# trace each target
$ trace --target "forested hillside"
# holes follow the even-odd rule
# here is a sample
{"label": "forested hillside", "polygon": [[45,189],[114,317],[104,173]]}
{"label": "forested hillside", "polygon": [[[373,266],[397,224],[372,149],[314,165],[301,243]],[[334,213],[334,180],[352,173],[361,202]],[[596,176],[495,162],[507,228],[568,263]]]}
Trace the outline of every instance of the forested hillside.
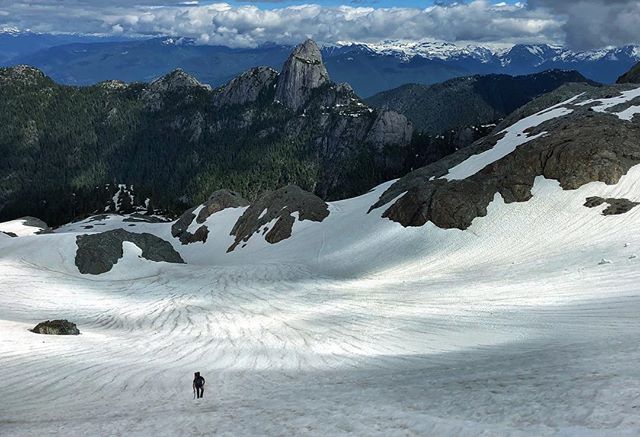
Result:
{"label": "forested hillside", "polygon": [[442,83],[433,85],[408,84],[395,89],[380,93],[368,99],[367,102],[374,107],[394,110],[403,114],[412,121],[416,130],[429,135],[442,134],[449,130],[453,130],[495,122],[539,96],[555,89],[566,83],[575,82],[595,84],[576,71],[550,70],[536,74],[521,76],[512,76],[501,74],[479,75],[452,79]]}
{"label": "forested hillside", "polygon": [[[281,77],[274,70],[253,69],[216,91],[178,70],[150,84],[125,84],[113,81],[87,87],[60,86],[35,69],[23,66],[0,70],[0,152],[4,158],[0,161],[0,220],[26,215],[38,216],[53,224],[69,221],[78,215],[98,211],[109,201],[116,184],[133,185],[137,203],[143,204],[148,197],[154,206],[173,212],[181,212],[184,207],[205,200],[210,193],[221,188],[232,188],[251,200],[265,190],[293,183],[329,199],[359,194],[380,182],[403,173],[412,128],[403,116],[389,112],[372,110],[362,103],[349,87],[328,82],[305,83],[305,74],[312,78],[314,69],[324,69],[317,46],[309,41],[302,52],[290,58],[282,70],[295,72]],[[275,98],[276,86],[302,96],[301,107],[294,107]],[[317,63],[306,63],[308,56],[319,58]]]}

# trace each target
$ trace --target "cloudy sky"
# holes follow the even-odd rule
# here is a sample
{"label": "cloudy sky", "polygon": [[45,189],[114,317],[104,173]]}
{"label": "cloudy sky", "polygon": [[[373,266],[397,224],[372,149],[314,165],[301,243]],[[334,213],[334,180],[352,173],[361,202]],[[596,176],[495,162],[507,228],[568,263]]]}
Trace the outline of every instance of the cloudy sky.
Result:
{"label": "cloudy sky", "polygon": [[640,0],[530,0],[526,1],[472,0],[465,1],[435,0],[325,0],[307,1],[275,0],[229,0],[225,2],[193,0],[0,0],[0,27],[12,27],[40,32],[69,32],[111,34],[126,36],[146,36],[165,35],[194,37],[204,44],[220,44],[232,46],[253,46],[266,42],[294,44],[308,37],[327,43],[343,41],[376,42],[387,39],[421,40],[428,39],[481,44],[536,42],[564,44],[575,49],[589,49],[640,43]]}

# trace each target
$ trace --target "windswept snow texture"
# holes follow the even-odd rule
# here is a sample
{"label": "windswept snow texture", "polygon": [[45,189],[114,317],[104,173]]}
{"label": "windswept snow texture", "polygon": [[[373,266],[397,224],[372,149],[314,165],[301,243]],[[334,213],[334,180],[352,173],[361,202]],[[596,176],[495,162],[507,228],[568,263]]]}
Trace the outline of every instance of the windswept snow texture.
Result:
{"label": "windswept snow texture", "polygon": [[[80,221],[49,234],[0,239],[0,436],[67,435],[188,436],[192,435],[541,436],[636,436],[640,430],[640,292],[640,258],[640,208],[608,218],[600,213],[606,205],[590,209],[583,206],[587,197],[640,199],[640,166],[635,166],[615,185],[590,183],[570,192],[561,189],[557,182],[538,177],[529,202],[506,204],[497,194],[485,217],[475,219],[468,230],[443,230],[428,223],[420,228],[406,228],[367,211],[389,184],[361,197],[329,204],[330,214],[323,222],[295,221],[292,237],[272,246],[262,238],[250,239],[242,251],[225,253],[234,238],[228,234],[244,209],[227,209],[208,218],[214,233],[205,244],[184,246],[170,236],[170,224],[136,223],[129,232],[150,232],[171,242],[188,264],[170,265],[145,261],[135,245],[125,244],[125,256],[107,274],[91,277],[80,275],[74,264],[76,235],[88,232]],[[73,320],[83,334],[70,338],[44,338],[28,331],[36,322],[52,318]],[[190,382],[196,370],[208,379],[204,399],[194,401]],[[108,216],[96,232],[128,226],[119,216]]]}

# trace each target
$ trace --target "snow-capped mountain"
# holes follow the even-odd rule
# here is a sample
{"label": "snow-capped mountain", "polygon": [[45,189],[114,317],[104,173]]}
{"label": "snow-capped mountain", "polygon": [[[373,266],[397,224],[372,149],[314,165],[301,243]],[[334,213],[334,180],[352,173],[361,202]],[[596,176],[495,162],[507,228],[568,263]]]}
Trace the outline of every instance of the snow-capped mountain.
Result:
{"label": "snow-capped mountain", "polygon": [[448,60],[448,59],[465,57],[488,61],[497,53],[499,49],[492,49],[485,47],[470,45],[460,46],[452,43],[433,41],[410,41],[386,40],[379,43],[341,43],[341,47],[360,47],[368,49],[373,53],[384,55],[395,56],[407,61],[416,56],[428,59],[433,59]]}
{"label": "snow-capped mountain", "polygon": [[498,61],[504,66],[517,61],[528,61],[534,66],[539,66],[549,62],[573,62],[596,61],[604,59],[614,61],[625,57],[640,61],[640,46],[631,45],[619,48],[613,47],[605,49],[582,51],[574,51],[558,45],[540,44],[521,44],[496,46],[458,45],[453,43],[434,41],[411,41],[388,40],[378,43],[353,43],[343,42],[334,46],[341,49],[362,50],[381,55],[394,56],[409,62],[414,56],[426,59],[438,59],[444,61],[467,58],[474,59],[486,63]]}

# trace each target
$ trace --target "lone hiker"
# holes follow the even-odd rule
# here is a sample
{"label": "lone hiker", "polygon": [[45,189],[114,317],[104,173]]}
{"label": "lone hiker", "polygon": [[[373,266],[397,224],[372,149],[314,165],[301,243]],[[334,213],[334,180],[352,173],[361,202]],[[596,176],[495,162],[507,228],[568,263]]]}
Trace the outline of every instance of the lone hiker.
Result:
{"label": "lone hiker", "polygon": [[204,377],[200,376],[200,372],[195,372],[194,377],[193,385],[194,395],[197,395],[197,398],[201,398],[203,397],[205,381]]}

